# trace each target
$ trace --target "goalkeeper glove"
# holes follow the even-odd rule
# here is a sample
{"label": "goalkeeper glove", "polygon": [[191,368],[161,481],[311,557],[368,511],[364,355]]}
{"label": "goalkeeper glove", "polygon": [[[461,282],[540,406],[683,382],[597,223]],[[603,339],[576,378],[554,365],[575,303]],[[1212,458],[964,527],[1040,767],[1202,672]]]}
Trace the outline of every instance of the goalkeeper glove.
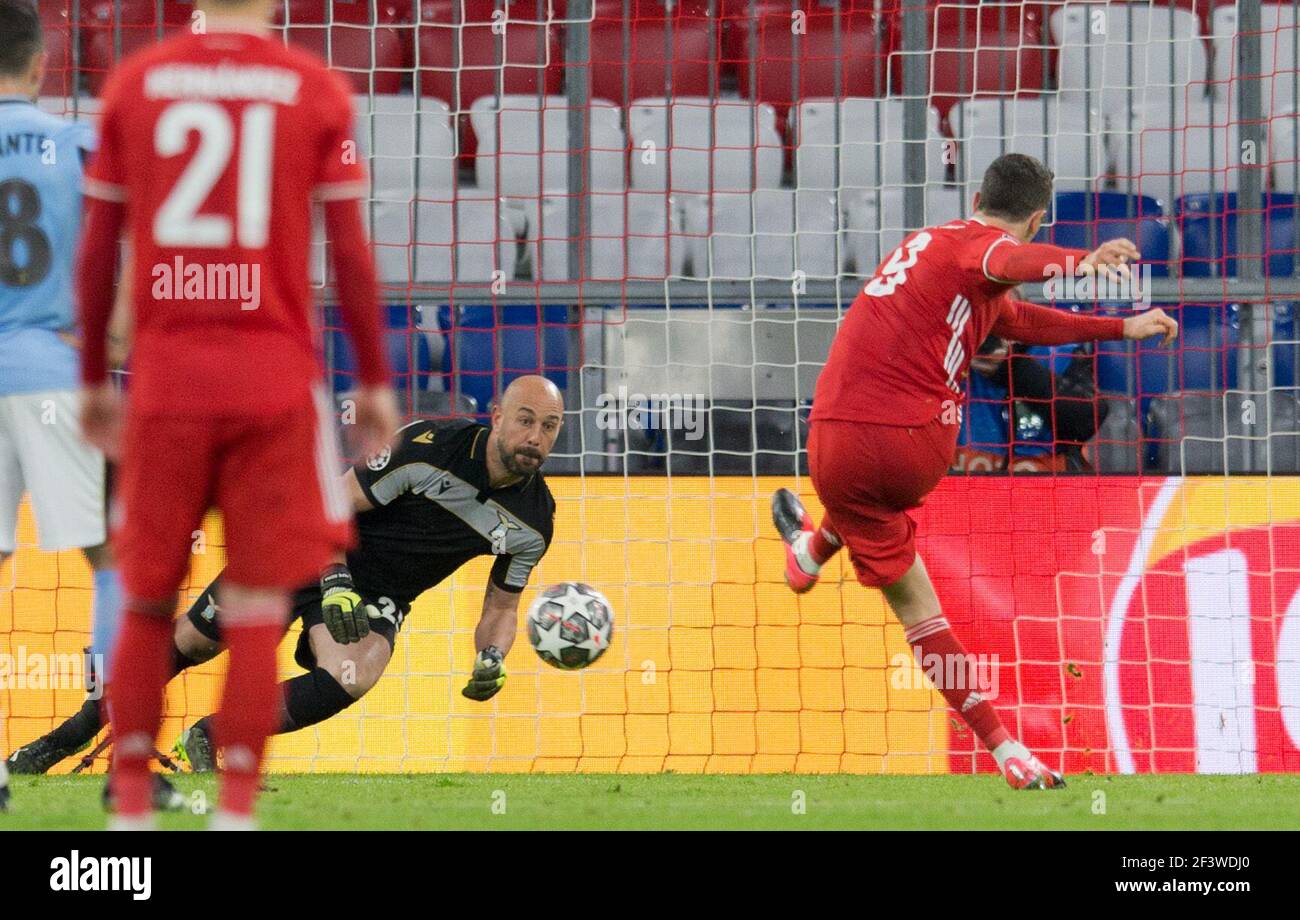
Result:
{"label": "goalkeeper glove", "polygon": [[480,651],[476,659],[473,672],[467,684],[462,690],[462,694],[467,698],[481,702],[489,699],[501,690],[506,680],[506,674],[503,664],[503,654],[496,646],[490,646]]}
{"label": "goalkeeper glove", "polygon": [[366,604],[355,590],[350,572],[345,565],[336,564],[325,568],[320,580],[322,595],[322,612],[323,620],[331,636],[341,644],[355,643],[370,633],[370,617],[378,614],[377,608],[370,604]]}

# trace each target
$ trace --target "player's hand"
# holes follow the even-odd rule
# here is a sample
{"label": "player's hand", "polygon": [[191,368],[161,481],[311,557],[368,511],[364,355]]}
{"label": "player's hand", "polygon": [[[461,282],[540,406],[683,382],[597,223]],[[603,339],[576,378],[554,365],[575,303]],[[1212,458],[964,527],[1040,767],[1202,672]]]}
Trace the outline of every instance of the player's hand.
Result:
{"label": "player's hand", "polygon": [[346,565],[336,564],[326,568],[320,579],[322,594],[322,618],[331,636],[339,643],[344,645],[355,643],[370,633],[370,618],[380,615],[377,607],[366,603],[355,590],[350,573]]}
{"label": "player's hand", "polygon": [[113,461],[120,458],[124,410],[122,396],[109,381],[96,386],[83,388],[81,395],[80,421],[83,438]]}
{"label": "player's hand", "polygon": [[1177,337],[1179,329],[1178,323],[1159,308],[1154,308],[1143,313],[1123,319],[1124,338],[1131,340],[1143,340],[1159,335],[1164,335],[1161,344],[1169,344]]}
{"label": "player's hand", "polygon": [[395,393],[390,387],[370,387],[359,390],[355,397],[356,414],[355,418],[362,454],[367,457],[378,454],[390,445],[393,435],[400,426],[399,410]]}
{"label": "player's hand", "polygon": [[1079,264],[1079,272],[1083,274],[1103,274],[1115,280],[1119,280],[1131,275],[1127,264],[1140,258],[1140,252],[1132,241],[1122,238],[1105,242],[1083,259]]}
{"label": "player's hand", "polygon": [[503,653],[494,646],[489,646],[480,652],[476,658],[473,672],[467,684],[462,690],[463,696],[476,701],[486,701],[500,691],[506,682],[506,674],[503,664]]}

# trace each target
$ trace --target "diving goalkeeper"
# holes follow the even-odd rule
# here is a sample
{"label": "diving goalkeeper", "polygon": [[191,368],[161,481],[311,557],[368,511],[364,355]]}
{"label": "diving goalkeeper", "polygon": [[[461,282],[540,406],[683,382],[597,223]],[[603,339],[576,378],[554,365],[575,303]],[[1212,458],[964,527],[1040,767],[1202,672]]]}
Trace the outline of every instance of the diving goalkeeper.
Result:
{"label": "diving goalkeeper", "polygon": [[[551,542],[555,502],[539,470],[552,450],[563,420],[563,402],[557,387],[541,376],[525,376],[509,384],[493,412],[491,428],[463,420],[445,422],[417,421],[400,430],[396,446],[355,465],[342,479],[357,515],[358,547],[324,570],[318,582],[301,587],[292,598],[292,616],[303,621],[295,658],[307,672],[280,684],[283,701],[277,734],[289,733],[321,722],[348,708],[378,682],[391,659],[397,634],[415,599],[477,556],[495,555],[475,635],[476,661],[463,695],[484,702],[501,690],[507,677],[502,662],[515,640],[520,593]],[[213,658],[222,650],[219,576],[174,624],[173,675]],[[43,773],[90,742],[102,727],[98,704],[89,700],[74,717],[11,755],[8,766],[13,773]],[[177,754],[199,772],[216,768],[211,715],[188,727],[177,744]]]}

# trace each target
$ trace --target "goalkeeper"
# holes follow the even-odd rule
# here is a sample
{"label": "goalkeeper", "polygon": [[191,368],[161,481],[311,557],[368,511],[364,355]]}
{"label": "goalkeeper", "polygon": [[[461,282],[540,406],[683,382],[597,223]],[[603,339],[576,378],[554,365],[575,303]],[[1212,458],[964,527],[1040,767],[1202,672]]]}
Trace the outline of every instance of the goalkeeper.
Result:
{"label": "goalkeeper", "polygon": [[[395,447],[349,468],[340,482],[357,514],[358,546],[293,595],[292,616],[303,621],[295,658],[307,672],[280,684],[283,700],[278,734],[295,731],[325,720],[345,710],[377,683],[391,659],[396,636],[415,599],[477,556],[496,555],[474,637],[477,657],[463,695],[484,702],[500,691],[507,677],[502,663],[516,636],[519,595],[551,541],[555,503],[540,471],[554,445],[563,419],[563,403],[556,386],[541,376],[525,376],[510,383],[493,411],[490,428],[464,420],[445,422],[417,421],[400,430]],[[9,769],[15,773],[43,773],[90,742],[102,727],[98,705],[89,700],[74,717],[9,757]],[[222,650],[217,578],[174,626],[173,674],[214,657]],[[205,717],[186,730],[177,744],[177,754],[197,771],[215,769],[211,717]]]}

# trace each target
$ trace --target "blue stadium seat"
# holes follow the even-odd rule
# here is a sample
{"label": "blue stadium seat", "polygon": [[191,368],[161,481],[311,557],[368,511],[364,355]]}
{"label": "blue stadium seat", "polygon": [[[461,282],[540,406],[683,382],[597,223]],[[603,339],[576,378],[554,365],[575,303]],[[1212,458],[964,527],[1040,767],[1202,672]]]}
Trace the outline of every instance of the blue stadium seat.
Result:
{"label": "blue stadium seat", "polygon": [[[386,342],[390,361],[395,377],[394,384],[400,394],[408,394],[412,391],[429,388],[430,378],[433,374],[432,351],[426,330],[419,328],[419,307],[403,303],[388,305]],[[326,355],[333,370],[333,388],[336,393],[354,389],[358,384],[355,355],[343,327],[342,315],[336,306],[326,310],[326,323],[333,353]]]}
{"label": "blue stadium seat", "polygon": [[[567,382],[567,308],[561,304],[542,307],[540,319],[538,307],[530,305],[514,305],[495,308],[488,306],[461,306],[454,324],[459,363],[455,370],[460,390],[476,399],[481,414],[486,414],[496,394],[497,349],[499,344],[502,387],[524,374],[542,373],[563,390]],[[451,310],[444,307],[439,317],[445,328],[452,329]]]}
{"label": "blue stadium seat", "polygon": [[1049,218],[1052,222],[1041,230],[1037,239],[1062,246],[1081,249],[1093,249],[1102,242],[1118,238],[1131,238],[1139,248],[1144,263],[1150,263],[1152,277],[1167,277],[1170,272],[1171,235],[1169,221],[1164,217],[1161,203],[1155,198],[1115,192],[1057,192]]}
{"label": "blue stadium seat", "polygon": [[1220,304],[1163,305],[1167,312],[1180,323],[1180,340],[1171,348],[1148,342],[1137,343],[1136,347],[1125,342],[1099,342],[1097,354],[1098,387],[1101,391],[1139,397],[1140,416],[1144,417],[1152,397],[1174,391],[1218,392],[1236,386],[1237,368],[1234,349],[1239,337],[1231,307]]}
{"label": "blue stadium seat", "polygon": [[[1182,272],[1189,277],[1235,277],[1237,273],[1237,232],[1238,216],[1237,193],[1187,195],[1177,200],[1175,210],[1182,238]],[[1266,244],[1268,255],[1264,270],[1269,277],[1291,276],[1296,266],[1297,235],[1297,195],[1273,193],[1264,196],[1264,219]]]}

